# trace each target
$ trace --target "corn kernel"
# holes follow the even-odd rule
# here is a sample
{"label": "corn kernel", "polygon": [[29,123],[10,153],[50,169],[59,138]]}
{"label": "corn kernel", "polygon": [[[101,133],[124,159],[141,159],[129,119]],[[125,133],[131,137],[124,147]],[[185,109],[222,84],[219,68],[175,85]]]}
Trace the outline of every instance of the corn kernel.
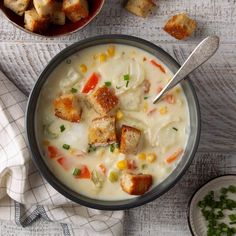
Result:
{"label": "corn kernel", "polygon": [[117,165],[118,169],[123,170],[125,170],[127,167],[127,160],[122,160],[118,162],[117,161]]}
{"label": "corn kernel", "polygon": [[117,111],[116,116],[117,119],[120,120],[124,117],[124,115],[121,111]]}
{"label": "corn kernel", "polygon": [[119,177],[118,173],[114,171],[111,171],[108,178],[109,178],[110,182],[113,182],[111,183],[118,181],[118,177]]}
{"label": "corn kernel", "polygon": [[113,57],[115,54],[115,46],[110,46],[107,50],[108,56]]}
{"label": "corn kernel", "polygon": [[146,154],[144,153],[139,153],[138,156],[139,159],[142,160],[146,160]]}
{"label": "corn kernel", "polygon": [[155,153],[149,153],[147,156],[147,161],[151,163],[152,163],[157,160],[155,159],[157,158]]}
{"label": "corn kernel", "polygon": [[82,73],[86,73],[87,71],[87,66],[85,64],[81,64],[80,67],[80,69]]}
{"label": "corn kernel", "polygon": [[176,88],[176,92],[178,95],[181,91],[181,89],[180,88]]}
{"label": "corn kernel", "polygon": [[165,106],[166,107],[161,107],[159,111],[160,114],[163,115],[167,113],[167,107]]}
{"label": "corn kernel", "polygon": [[148,108],[148,103],[146,102],[144,102],[143,107],[144,112],[147,112]]}
{"label": "corn kernel", "polygon": [[100,62],[105,62],[107,59],[107,55],[105,53],[101,53],[99,57]]}

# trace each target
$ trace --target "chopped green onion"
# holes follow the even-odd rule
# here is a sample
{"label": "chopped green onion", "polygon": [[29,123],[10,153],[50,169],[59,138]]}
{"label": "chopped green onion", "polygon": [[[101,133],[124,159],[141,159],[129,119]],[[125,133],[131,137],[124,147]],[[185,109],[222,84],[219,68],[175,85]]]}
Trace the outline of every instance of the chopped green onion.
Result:
{"label": "chopped green onion", "polygon": [[130,80],[130,76],[131,75],[128,74],[124,75],[124,79],[125,81],[129,81]]}
{"label": "chopped green onion", "polygon": [[109,148],[110,148],[110,152],[114,152],[115,147],[114,144],[111,144]]}
{"label": "chopped green onion", "polygon": [[172,127],[173,130],[177,131],[179,130],[175,127]]}
{"label": "chopped green onion", "polygon": [[106,81],[108,82],[105,82],[105,86],[110,87],[112,85],[110,81]]}
{"label": "chopped green onion", "polygon": [[66,144],[62,144],[64,145],[62,147],[67,150],[71,149],[70,148],[70,145]]}
{"label": "chopped green onion", "polygon": [[147,165],[146,164],[142,164],[141,167],[142,171],[143,170],[147,168]]}
{"label": "chopped green onion", "polygon": [[116,86],[116,89],[119,89],[123,86]]}
{"label": "chopped green onion", "polygon": [[236,221],[236,215],[234,214],[232,214],[228,216],[231,221]]}
{"label": "chopped green onion", "polygon": [[126,87],[128,87],[129,81],[129,79],[126,83]]}
{"label": "chopped green onion", "polygon": [[60,126],[60,130],[62,133],[65,129],[65,126],[63,125]]}
{"label": "chopped green onion", "polygon": [[71,88],[71,93],[77,93],[78,90],[75,88]]}
{"label": "chopped green onion", "polygon": [[146,96],[145,95],[144,100],[148,99],[148,96]]}
{"label": "chopped green onion", "polygon": [[81,171],[79,168],[76,168],[74,169],[72,174],[74,175],[72,176],[76,176],[80,175]]}
{"label": "chopped green onion", "polygon": [[87,151],[89,153],[95,151],[96,151],[96,147],[94,145],[90,144],[89,145]]}
{"label": "chopped green onion", "polygon": [[232,193],[236,193],[236,187],[232,185],[231,184],[228,188],[228,191]]}
{"label": "chopped green onion", "polygon": [[109,181],[113,183],[117,181],[118,181],[119,176],[117,172],[113,171],[112,170],[109,174],[108,179],[111,180]]}

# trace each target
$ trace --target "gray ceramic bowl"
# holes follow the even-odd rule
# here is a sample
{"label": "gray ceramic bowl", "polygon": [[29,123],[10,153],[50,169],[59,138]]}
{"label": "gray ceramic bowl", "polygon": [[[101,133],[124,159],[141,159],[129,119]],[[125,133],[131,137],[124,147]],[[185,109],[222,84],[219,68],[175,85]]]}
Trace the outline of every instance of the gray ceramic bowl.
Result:
{"label": "gray ceramic bowl", "polygon": [[36,83],[30,95],[28,103],[26,121],[27,135],[30,149],[31,149],[33,161],[46,180],[60,193],[73,201],[85,206],[98,209],[107,210],[121,210],[139,206],[149,202],[157,198],[166,192],[178,182],[193,160],[199,142],[200,128],[200,112],[197,97],[192,85],[189,81],[185,81],[181,84],[186,96],[189,108],[190,118],[190,134],[186,149],[182,158],[176,168],[165,180],[142,196],[126,200],[112,201],[105,201],[88,198],[73,191],[61,183],[59,179],[56,178],[46,165],[37,145],[35,131],[35,117],[38,98],[42,87],[47,80],[52,71],[63,61],[68,57],[81,50],[88,47],[97,45],[115,43],[133,46],[144,50],[154,55],[166,64],[174,74],[180,66],[170,55],[157,46],[145,40],[134,37],[122,35],[105,35],[87,39],[76,43],[68,47],[54,57],[42,73]]}

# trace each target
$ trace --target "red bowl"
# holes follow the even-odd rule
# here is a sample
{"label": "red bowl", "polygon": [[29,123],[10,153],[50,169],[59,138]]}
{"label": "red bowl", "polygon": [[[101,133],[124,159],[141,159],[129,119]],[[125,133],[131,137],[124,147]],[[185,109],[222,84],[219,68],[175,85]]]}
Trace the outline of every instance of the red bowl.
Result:
{"label": "red bowl", "polygon": [[88,0],[89,8],[89,16],[86,18],[82,19],[79,21],[74,23],[70,21],[67,18],[65,25],[62,26],[58,25],[50,25],[46,31],[42,33],[38,33],[32,32],[24,28],[24,16],[20,16],[16,14],[8,8],[4,7],[3,0],[0,0],[0,8],[3,12],[9,21],[22,30],[26,32],[31,34],[43,36],[50,37],[64,36],[75,32],[78,31],[83,28],[91,22],[100,12],[105,2],[105,0]]}

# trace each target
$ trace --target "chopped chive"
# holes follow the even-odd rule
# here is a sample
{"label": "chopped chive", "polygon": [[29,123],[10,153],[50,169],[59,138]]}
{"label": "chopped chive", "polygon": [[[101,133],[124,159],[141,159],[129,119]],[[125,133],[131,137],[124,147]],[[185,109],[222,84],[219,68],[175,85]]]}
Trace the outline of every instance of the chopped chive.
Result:
{"label": "chopped chive", "polygon": [[177,131],[179,130],[175,127],[172,127],[173,130]]}
{"label": "chopped chive", "polygon": [[71,88],[71,93],[77,93],[78,90],[75,88]]}
{"label": "chopped chive", "polygon": [[70,145],[66,144],[62,144],[64,145],[62,147],[67,150],[71,149],[70,148]]}
{"label": "chopped chive", "polygon": [[96,151],[96,147],[94,145],[90,144],[89,145],[87,151],[89,153],[95,151]]}
{"label": "chopped chive", "polygon": [[232,214],[228,216],[231,222],[232,221],[236,221],[236,215],[234,214]]}
{"label": "chopped chive", "polygon": [[129,74],[125,74],[127,75],[123,75],[125,76],[123,77],[125,81],[129,81],[130,79],[130,75]]}
{"label": "chopped chive", "polygon": [[236,187],[232,185],[231,184],[228,188],[228,191],[232,193],[236,193]]}
{"label": "chopped chive", "polygon": [[81,171],[79,168],[76,168],[74,169],[72,174],[74,175],[72,176],[76,176],[80,175]]}
{"label": "chopped chive", "polygon": [[105,86],[110,87],[112,85],[110,81],[106,81],[108,82],[105,82]]}
{"label": "chopped chive", "polygon": [[63,125],[60,126],[60,130],[62,133],[65,129],[65,126]]}
{"label": "chopped chive", "polygon": [[66,62],[67,64],[71,64],[71,59],[67,59]]}
{"label": "chopped chive", "polygon": [[116,89],[119,89],[123,86],[116,86]]}
{"label": "chopped chive", "polygon": [[129,81],[129,79],[126,83],[126,87],[128,87]]}
{"label": "chopped chive", "polygon": [[148,99],[148,96],[146,96],[145,95],[144,100]]}
{"label": "chopped chive", "polygon": [[114,152],[115,147],[114,144],[111,144],[109,148],[110,150],[110,152]]}

